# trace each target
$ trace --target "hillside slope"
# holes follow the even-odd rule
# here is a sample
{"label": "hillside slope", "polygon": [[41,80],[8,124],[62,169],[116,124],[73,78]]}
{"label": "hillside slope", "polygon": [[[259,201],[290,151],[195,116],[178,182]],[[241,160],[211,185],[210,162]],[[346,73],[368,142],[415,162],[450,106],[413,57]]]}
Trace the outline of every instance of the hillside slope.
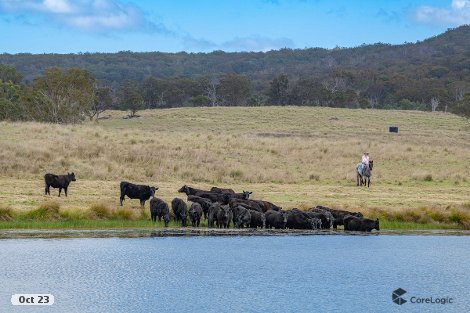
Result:
{"label": "hillside slope", "polygon": [[[184,184],[195,185],[202,188],[218,185],[254,191],[254,197],[266,199],[288,207],[322,204],[353,208],[380,208],[384,209],[461,206],[469,203],[470,171],[470,125],[462,119],[450,114],[417,112],[293,107],[265,107],[261,108],[192,108],[143,111],[142,118],[127,120],[122,119],[123,112],[112,112],[113,118],[102,122],[68,126],[33,123],[0,123],[0,179],[2,187],[0,191],[0,204],[18,208],[28,208],[36,206],[49,197],[43,197],[43,176],[45,172],[62,173],[74,171],[78,180],[71,185],[69,198],[58,199],[64,207],[76,208],[103,201],[113,205],[118,203],[120,181],[125,180],[160,186],[158,194],[168,200],[178,195],[176,190]],[[375,164],[371,189],[356,188],[355,167],[366,149],[370,154]],[[387,133],[390,125],[399,126],[399,134]],[[137,206],[136,201],[126,201],[126,205]]]}

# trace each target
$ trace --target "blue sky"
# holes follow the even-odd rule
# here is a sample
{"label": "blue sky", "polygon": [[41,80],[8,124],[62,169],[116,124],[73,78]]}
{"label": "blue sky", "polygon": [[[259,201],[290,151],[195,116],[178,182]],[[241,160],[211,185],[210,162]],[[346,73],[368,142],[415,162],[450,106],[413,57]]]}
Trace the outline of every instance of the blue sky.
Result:
{"label": "blue sky", "polygon": [[470,23],[470,0],[389,0],[217,0],[182,0],[154,1],[132,0],[0,0],[0,53],[58,53],[134,51],[193,52],[209,52],[214,50],[235,51],[267,51],[272,49],[316,47],[331,48],[336,46],[349,47],[380,42],[396,44],[421,40],[443,32],[448,28]]}

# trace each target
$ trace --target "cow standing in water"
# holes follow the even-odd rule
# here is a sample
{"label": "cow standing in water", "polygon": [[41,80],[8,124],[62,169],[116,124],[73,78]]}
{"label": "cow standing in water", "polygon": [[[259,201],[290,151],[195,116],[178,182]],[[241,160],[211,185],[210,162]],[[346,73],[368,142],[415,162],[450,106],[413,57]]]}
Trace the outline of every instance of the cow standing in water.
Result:
{"label": "cow standing in water", "polygon": [[59,192],[58,196],[60,197],[60,195],[63,188],[64,190],[66,198],[67,196],[67,192],[70,182],[75,181],[76,181],[75,175],[72,171],[72,173],[67,173],[67,175],[57,175],[49,173],[45,174],[44,178],[45,182],[45,195],[50,195],[50,189],[51,185],[54,188],[59,188]]}
{"label": "cow standing in water", "polygon": [[158,188],[144,185],[138,185],[123,181],[120,184],[120,190],[121,194],[120,199],[120,204],[122,207],[125,196],[127,196],[131,199],[139,199],[141,207],[143,208],[147,200],[154,197],[155,193]]}

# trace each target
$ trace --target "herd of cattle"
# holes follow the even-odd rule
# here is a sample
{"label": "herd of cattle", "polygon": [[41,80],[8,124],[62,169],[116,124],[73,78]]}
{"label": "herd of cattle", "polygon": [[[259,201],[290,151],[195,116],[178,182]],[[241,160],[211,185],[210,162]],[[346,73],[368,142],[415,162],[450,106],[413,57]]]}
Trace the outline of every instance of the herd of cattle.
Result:
{"label": "herd of cattle", "polygon": [[[237,228],[248,227],[252,228],[299,229],[335,229],[340,225],[344,225],[344,230],[353,231],[364,231],[369,232],[374,229],[379,230],[379,220],[365,219],[361,213],[333,209],[323,206],[315,206],[305,211],[297,209],[284,210],[279,206],[267,201],[249,199],[251,192],[245,191],[238,193],[231,189],[213,187],[209,190],[196,189],[185,185],[177,191],[186,194],[187,201],[191,202],[189,209],[185,201],[179,198],[174,198],[171,203],[171,212],[169,205],[160,198],[154,197],[158,188],[144,185],[138,185],[127,182],[120,182],[120,201],[121,207],[126,196],[131,199],[139,199],[142,208],[150,198],[150,206],[151,220],[154,222],[163,220],[167,227],[171,218],[187,227],[188,216],[193,227],[199,227],[202,218],[206,219],[209,227],[229,228],[232,224]],[[66,195],[69,183],[76,180],[74,173],[65,175],[45,174],[45,193],[50,194],[49,187],[59,188],[59,197],[62,188]]]}
{"label": "herd of cattle", "polygon": [[196,189],[185,185],[177,191],[186,194],[187,200],[192,203],[189,207],[183,199],[175,198],[171,201],[171,211],[169,205],[160,198],[155,197],[155,193],[158,188],[142,185],[137,185],[126,182],[121,182],[121,206],[125,196],[134,199],[139,199],[143,208],[146,200],[150,199],[150,208],[151,218],[154,222],[163,220],[166,227],[170,221],[171,212],[175,221],[181,222],[182,226],[187,226],[188,217],[193,227],[199,227],[202,218],[206,219],[209,227],[229,228],[232,224],[237,228],[248,227],[252,228],[299,229],[328,229],[343,225],[345,230],[354,231],[365,231],[369,232],[373,229],[379,230],[379,220],[365,219],[361,213],[333,209],[323,206],[317,206],[304,211],[297,209],[284,210],[276,204],[266,201],[249,199],[251,192],[245,191],[238,193],[231,189],[213,187],[209,190]]}

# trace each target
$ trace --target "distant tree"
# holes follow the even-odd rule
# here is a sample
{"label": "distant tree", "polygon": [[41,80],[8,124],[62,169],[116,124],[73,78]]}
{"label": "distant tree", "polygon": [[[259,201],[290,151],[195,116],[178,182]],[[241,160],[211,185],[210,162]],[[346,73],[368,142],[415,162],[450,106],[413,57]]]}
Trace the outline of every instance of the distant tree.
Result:
{"label": "distant tree", "polygon": [[218,105],[218,100],[219,100],[218,96],[217,89],[219,82],[219,80],[215,77],[211,77],[209,78],[205,78],[201,80],[201,84],[204,91],[205,96],[209,99],[209,105],[213,107]]}
{"label": "distant tree", "polygon": [[55,123],[78,123],[84,119],[93,104],[95,80],[88,71],[76,68],[72,68],[68,70],[63,70],[59,68],[47,68],[42,76],[36,78],[33,83],[32,88],[29,92],[28,103],[28,114],[32,119],[37,120]]}
{"label": "distant tree", "polygon": [[94,118],[98,121],[99,119],[99,115],[105,111],[111,108],[113,103],[112,93],[112,89],[109,87],[95,87],[93,103],[88,113],[90,120]]}
{"label": "distant tree", "polygon": [[192,105],[197,107],[208,106],[210,102],[210,100],[207,96],[203,95],[199,95],[195,97],[192,97],[190,101],[191,101]]}
{"label": "distant tree", "polygon": [[287,74],[281,74],[273,79],[270,83],[270,87],[267,94],[269,99],[269,103],[275,105],[287,105],[289,101],[289,80]]}
{"label": "distant tree", "polygon": [[432,112],[435,112],[440,103],[439,99],[435,97],[433,97],[433,99],[432,97],[430,101],[431,105],[431,108]]}
{"label": "distant tree", "polygon": [[145,104],[147,108],[154,108],[161,107],[165,105],[165,96],[167,87],[166,82],[162,79],[157,78],[153,77],[147,77],[142,83],[142,94]]}
{"label": "distant tree", "polygon": [[262,106],[266,105],[268,100],[266,96],[262,94],[254,94],[248,99],[247,104],[250,106]]}
{"label": "distant tree", "polygon": [[141,94],[140,90],[140,86],[134,81],[126,81],[119,87],[119,100],[121,109],[130,111],[130,117],[135,117],[137,112],[137,111],[141,110],[145,108],[144,104],[144,100]]}
{"label": "distant tree", "polygon": [[224,104],[230,106],[240,106],[246,104],[247,99],[250,97],[251,83],[249,79],[245,76],[240,75],[236,74],[227,74],[221,78],[218,87],[218,92],[220,96],[223,100]]}
{"label": "distant tree", "polygon": [[307,105],[318,106],[327,105],[331,99],[331,93],[323,86],[319,80],[312,78],[303,78],[296,82],[292,89],[291,94],[291,103],[298,105]]}
{"label": "distant tree", "polygon": [[17,84],[14,84],[11,80],[7,81],[0,81],[0,120],[19,120],[24,119],[24,109],[20,101],[21,91],[21,86]]}
{"label": "distant tree", "polygon": [[0,64],[0,81],[7,82],[11,82],[15,84],[19,84],[21,81],[23,77],[23,75],[18,72],[17,71],[15,67],[3,64]]}
{"label": "distant tree", "polygon": [[455,114],[465,118],[468,121],[470,121],[470,94],[466,94],[462,100],[458,102],[457,103],[454,107],[452,111]]}

